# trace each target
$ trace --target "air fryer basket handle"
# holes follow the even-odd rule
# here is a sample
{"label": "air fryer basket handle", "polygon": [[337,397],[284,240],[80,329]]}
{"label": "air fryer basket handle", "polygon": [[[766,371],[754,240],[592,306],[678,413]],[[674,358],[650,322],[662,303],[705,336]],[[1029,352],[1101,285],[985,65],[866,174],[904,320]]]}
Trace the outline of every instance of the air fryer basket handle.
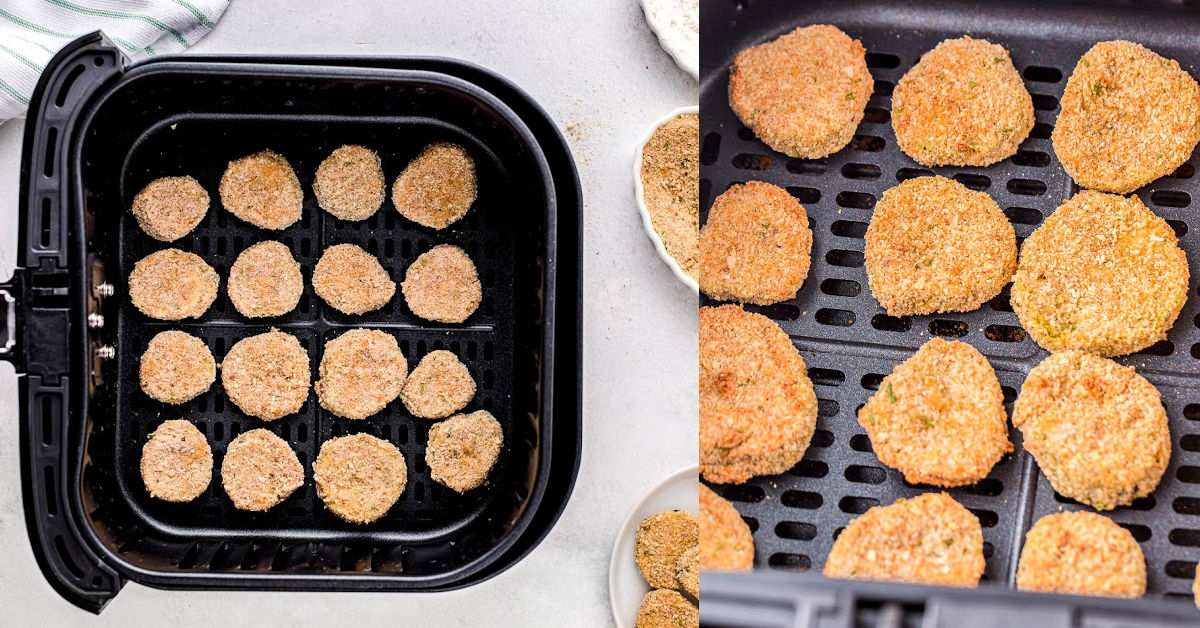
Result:
{"label": "air fryer basket handle", "polygon": [[78,190],[69,167],[75,117],[81,115],[95,89],[121,72],[125,61],[120,51],[98,32],[81,37],[65,47],[47,64],[31,100],[25,128],[20,185],[20,218],[17,271],[0,298],[5,317],[0,338],[0,357],[14,361],[19,375],[21,478],[27,530],[38,565],[51,585],[69,602],[96,613],[122,589],[124,578],[101,559],[86,534],[78,468],[84,440],[81,416],[85,411],[87,367],[79,363],[86,341],[84,323],[89,289],[82,252],[83,207],[76,207]]}

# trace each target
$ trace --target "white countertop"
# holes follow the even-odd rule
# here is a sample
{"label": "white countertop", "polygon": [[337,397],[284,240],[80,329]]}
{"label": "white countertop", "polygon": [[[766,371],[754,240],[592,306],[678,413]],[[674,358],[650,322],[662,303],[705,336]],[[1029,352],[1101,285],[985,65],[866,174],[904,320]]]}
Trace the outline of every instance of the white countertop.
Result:
{"label": "white countertop", "polygon": [[[98,618],[67,604],[43,579],[29,546],[20,494],[16,379],[8,363],[0,367],[0,624],[19,626],[243,625],[532,626],[610,626],[606,566],[615,534],[630,507],[653,485],[674,470],[696,463],[697,452],[697,304],[695,295],[674,278],[643,232],[634,204],[630,171],[634,146],[647,125],[671,108],[696,103],[697,83],[675,66],[647,28],[636,0],[488,2],[413,1],[237,0],[213,32],[193,49],[199,53],[418,54],[456,57],[490,67],[523,87],[549,111],[571,142],[583,184],[585,205],[584,453],[577,485],[563,516],[547,538],[529,556],[500,576],[464,590],[435,594],[199,592],[161,591],[130,583]],[[0,125],[0,269],[10,269],[15,261],[17,198],[22,122]]]}

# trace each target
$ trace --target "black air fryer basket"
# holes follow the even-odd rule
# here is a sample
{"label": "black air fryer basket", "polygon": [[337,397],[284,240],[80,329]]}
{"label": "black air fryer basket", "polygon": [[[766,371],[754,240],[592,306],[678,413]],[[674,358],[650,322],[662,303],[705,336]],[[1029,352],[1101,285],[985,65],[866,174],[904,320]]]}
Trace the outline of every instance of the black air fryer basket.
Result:
{"label": "black air fryer basket", "polygon": [[[701,211],[732,184],[759,179],[784,187],[807,209],[814,235],[812,268],[797,298],[767,307],[747,306],[779,322],[805,358],[819,401],[817,430],[803,461],[784,474],[713,488],[732,502],[753,529],[757,574],[704,574],[701,619],[705,626],[1052,626],[1199,625],[1200,615],[1192,604],[1191,584],[1200,553],[1200,245],[1200,200],[1195,156],[1175,172],[1136,193],[1174,228],[1191,263],[1190,298],[1167,340],[1117,361],[1133,366],[1159,389],[1169,416],[1173,450],[1169,468],[1153,495],[1107,514],[1132,532],[1147,557],[1148,589],[1143,601],[1109,600],[1024,594],[1013,590],[1017,559],[1026,530],[1042,515],[1083,506],[1056,494],[1011,430],[1016,452],[1002,460],[983,482],[947,491],[980,518],[987,568],[978,591],[827,580],[818,575],[838,533],[852,519],[872,507],[939,489],[907,484],[899,472],[881,465],[855,415],[886,375],[932,336],[958,339],[979,348],[995,368],[1010,410],[1027,372],[1047,355],[1025,334],[1009,303],[1007,290],[975,312],[890,318],[870,293],[863,264],[863,238],[875,203],[884,191],[909,178],[937,173],[991,194],[1010,218],[1020,242],[1077,189],[1059,164],[1049,140],[1063,88],[1079,57],[1098,40],[1131,39],[1175,60],[1200,77],[1200,10],[1183,2],[971,2],[940,0],[887,2],[837,1],[703,0],[701,8]],[[769,149],[740,123],[727,104],[728,66],[740,50],[810,24],[834,24],[863,43],[876,87],[851,145],[824,160],[795,160]],[[987,168],[924,168],[898,150],[890,122],[891,92],[898,79],[938,42],[965,34],[1006,46],[1032,95],[1037,125],[1015,156]]]}
{"label": "black air fryer basket", "polygon": [[[16,364],[20,379],[22,479],[28,528],[39,565],[58,591],[75,604],[97,611],[129,580],[160,587],[325,590],[441,590],[466,586],[496,575],[522,558],[549,532],[571,494],[580,456],[580,191],[572,156],[550,117],[522,91],[488,70],[455,61],[432,58],[163,58],[131,65],[98,33],[73,42],[50,62],[32,99],[23,150],[18,271],[4,290],[7,330],[0,352]],[[412,366],[427,352],[445,347],[460,356],[479,385],[469,410],[488,409],[503,425],[505,445],[485,487],[460,495],[430,480],[423,456],[430,421],[415,419],[396,401],[370,420],[351,421],[331,416],[311,396],[298,414],[268,424],[239,412],[218,385],[181,407],[159,404],[138,389],[138,358],[155,332],[178,328],[204,339],[219,361],[234,342],[273,326],[293,334],[307,347],[314,370],[325,341],[357,326],[393,333]],[[462,246],[477,263],[485,297],[478,311],[462,326],[431,325],[410,314],[399,294],[384,309],[353,319],[328,308],[307,288],[296,311],[265,323],[240,317],[223,290],[229,266],[245,246],[274,238],[288,245],[308,279],[324,247],[355,242],[379,258],[397,282],[415,257],[441,242]],[[423,146],[441,139],[464,145],[477,163],[479,199],[463,221],[439,233],[404,220],[387,201],[375,216],[361,223],[343,222],[318,209],[310,189],[316,165],[338,145],[359,143],[379,151],[388,183]],[[234,510],[215,474],[208,490],[193,503],[171,504],[149,498],[138,473],[141,445],[161,420],[186,417],[207,435],[218,468],[226,445],[241,432],[263,426],[290,442],[306,471],[305,485],[276,508],[256,515]],[[405,455],[410,473],[405,493],[385,517],[369,525],[347,524],[325,510],[313,487],[311,465],[322,441],[363,431],[393,442]],[[213,307],[199,319],[169,323],[148,319],[131,306],[124,285],[135,261],[170,245],[202,255],[222,276],[222,291]],[[280,233],[255,229],[221,209],[216,188],[228,160],[269,148],[288,157],[306,191],[303,219]],[[127,208],[134,194],[157,176],[194,175],[213,198],[213,208],[192,234],[167,246],[142,234]]]}

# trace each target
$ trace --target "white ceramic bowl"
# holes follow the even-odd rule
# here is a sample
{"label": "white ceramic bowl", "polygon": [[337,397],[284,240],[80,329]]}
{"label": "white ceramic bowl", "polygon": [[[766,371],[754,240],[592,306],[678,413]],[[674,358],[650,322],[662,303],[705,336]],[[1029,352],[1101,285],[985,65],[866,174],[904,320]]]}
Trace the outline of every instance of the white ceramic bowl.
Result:
{"label": "white ceramic bowl", "polygon": [[699,465],[673,473],[647,493],[632,509],[619,531],[611,555],[609,571],[609,594],[614,620],[618,628],[634,628],[638,608],[644,595],[651,589],[642,576],[634,560],[634,553],[636,529],[643,519],[661,510],[684,510],[698,515],[699,481]]}
{"label": "white ceramic bowl", "polygon": [[698,0],[640,0],[647,22],[659,41],[661,46],[673,59],[680,68],[698,81],[699,34],[697,28],[699,21]]}
{"label": "white ceramic bowl", "polygon": [[689,106],[676,109],[656,121],[640,139],[636,149],[633,167],[633,176],[637,209],[640,213],[644,229],[659,255],[673,272],[677,278],[698,294],[699,290],[697,282],[684,271],[677,262],[666,250],[661,238],[653,226],[650,213],[645,204],[644,195],[644,189],[641,177],[641,170],[644,147],[657,129],[678,115],[690,113],[699,113],[699,106]]}

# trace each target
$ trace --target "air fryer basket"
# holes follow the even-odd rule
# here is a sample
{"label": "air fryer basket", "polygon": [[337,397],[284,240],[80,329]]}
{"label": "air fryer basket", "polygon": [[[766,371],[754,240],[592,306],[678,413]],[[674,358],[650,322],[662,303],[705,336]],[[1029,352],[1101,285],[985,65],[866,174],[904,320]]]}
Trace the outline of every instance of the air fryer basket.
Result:
{"label": "air fryer basket", "polygon": [[[96,611],[129,579],[162,587],[429,590],[467,586],[505,570],[540,541],[564,507],[578,467],[580,417],[578,403],[578,184],[569,152],[550,119],[524,94],[487,70],[443,59],[163,59],[127,67],[117,50],[95,34],[65,48],[46,71],[31,108],[23,160],[21,267],[7,291],[17,294],[15,359],[21,378],[23,476],[27,519],[38,560],[52,583],[71,601]],[[309,352],[314,374],[325,341],[357,326],[381,329],[396,336],[412,368],[426,352],[446,347],[463,359],[479,386],[468,410],[487,409],[503,424],[505,446],[484,488],[460,495],[430,480],[422,456],[430,422],[410,416],[399,401],[364,422],[334,418],[311,397],[297,415],[267,423],[240,413],[219,387],[180,407],[156,403],[138,390],[137,361],[152,335],[166,329],[181,329],[204,339],[219,361],[235,341],[273,326],[297,336]],[[463,246],[479,268],[485,300],[464,325],[427,324],[408,312],[399,293],[383,310],[351,318],[330,309],[307,287],[297,311],[275,320],[248,320],[235,311],[223,289],[229,266],[245,246],[274,238],[291,248],[307,279],[324,247],[355,242],[380,258],[397,283],[414,258],[438,243]],[[341,221],[318,209],[310,189],[316,165],[338,145],[358,142],[379,151],[388,183],[424,145],[440,139],[464,145],[477,163],[480,197],[464,221],[438,233],[402,219],[388,200],[376,215],[360,224]],[[255,514],[235,510],[215,477],[207,492],[190,504],[169,504],[148,498],[138,473],[141,443],[161,420],[188,418],[209,438],[218,468],[226,445],[242,431],[264,426],[290,442],[306,471],[305,485],[272,511]],[[213,195],[213,208],[194,233],[170,245],[197,253],[217,269],[223,284],[217,303],[199,320],[167,323],[146,318],[129,304],[124,281],[136,260],[167,246],[144,236],[127,210],[131,197],[154,177],[190,173]],[[383,519],[368,525],[347,524],[328,512],[314,492],[310,465],[323,440],[360,431],[394,443],[406,456],[410,479],[400,500]],[[216,186],[228,160],[270,147],[289,159],[306,191],[302,222],[281,232],[257,230],[220,209]]]}
{"label": "air fryer basket", "polygon": [[[1047,355],[1023,331],[1008,301],[1008,290],[975,312],[911,317],[888,317],[868,290],[863,261],[863,238],[875,201],[889,188],[908,178],[937,173],[990,194],[1010,217],[1020,242],[1077,189],[1058,163],[1049,140],[1063,88],[1080,55],[1097,41],[1122,38],[1138,41],[1179,62],[1196,76],[1200,53],[1200,17],[1183,7],[1164,3],[1135,7],[1120,3],[1018,2],[789,2],[706,0],[702,6],[701,159],[701,208],[734,183],[760,179],[784,187],[806,207],[814,234],[812,270],[796,299],[766,307],[747,306],[777,321],[795,342],[806,362],[820,402],[817,430],[805,459],[785,474],[713,488],[733,502],[754,531],[757,568],[773,570],[819,572],[838,532],[852,519],[872,507],[937,488],[907,484],[900,473],[880,464],[855,416],[883,377],[933,335],[961,340],[979,348],[996,369],[1009,411],[1027,371]],[[1191,262],[1191,297],[1166,341],[1117,361],[1134,366],[1160,389],[1170,420],[1173,448],[1170,466],[1155,494],[1109,514],[1140,542],[1147,558],[1149,598],[1183,598],[1164,608],[1191,616],[1191,583],[1200,552],[1200,322],[1200,265],[1200,223],[1192,197],[1196,190],[1195,159],[1136,193],[1174,228]],[[821,161],[792,159],[769,149],[738,121],[727,104],[728,67],[737,51],[808,24],[835,24],[864,44],[876,88],[850,146]],[[924,168],[898,150],[890,122],[890,95],[898,79],[938,42],[965,34],[1005,45],[1033,97],[1037,125],[1015,156],[988,168]],[[1020,445],[1020,434],[1011,430],[1017,451],[1000,462],[983,482],[947,491],[978,516],[983,527],[987,565],[982,587],[1011,587],[1024,532],[1041,515],[1082,506],[1056,494]],[[705,577],[705,595],[714,592],[703,621],[717,624],[720,595],[751,600],[765,575],[743,577]],[[850,593],[867,591],[857,582],[805,587]]]}

